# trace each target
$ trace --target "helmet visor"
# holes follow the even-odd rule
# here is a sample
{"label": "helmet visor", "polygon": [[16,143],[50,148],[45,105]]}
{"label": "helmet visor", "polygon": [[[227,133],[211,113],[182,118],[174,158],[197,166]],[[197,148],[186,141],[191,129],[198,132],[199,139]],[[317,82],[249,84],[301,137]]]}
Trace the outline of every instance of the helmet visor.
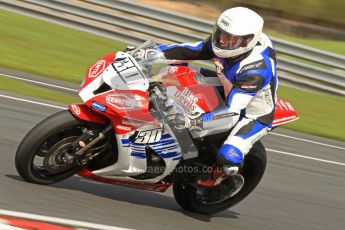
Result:
{"label": "helmet visor", "polygon": [[231,50],[237,49],[241,47],[246,47],[250,42],[253,38],[254,36],[253,34],[242,36],[233,35],[228,33],[221,29],[217,26],[216,25],[213,33],[212,36],[212,41],[215,46],[220,49]]}

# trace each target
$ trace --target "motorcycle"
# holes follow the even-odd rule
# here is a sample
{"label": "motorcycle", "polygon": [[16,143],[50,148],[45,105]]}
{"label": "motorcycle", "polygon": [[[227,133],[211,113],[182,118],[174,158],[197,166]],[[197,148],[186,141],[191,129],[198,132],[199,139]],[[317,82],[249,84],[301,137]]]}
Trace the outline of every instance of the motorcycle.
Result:
{"label": "motorcycle", "polygon": [[[266,151],[261,141],[257,141],[245,158],[239,172],[243,179],[241,186],[234,191],[234,185],[227,179],[212,187],[203,187],[194,182],[203,173],[212,171],[212,166],[216,160],[216,151],[222,144],[232,130],[221,130],[211,133],[197,128],[188,130],[174,127],[168,118],[172,114],[194,117],[224,105],[223,98],[204,76],[194,69],[187,66],[169,64],[162,53],[153,48],[157,45],[149,40],[132,51],[106,55],[87,70],[87,75],[78,92],[84,104],[71,104],[68,109],[54,114],[37,124],[24,138],[18,148],[15,158],[15,165],[19,174],[25,181],[44,185],[58,182],[77,174],[82,177],[106,183],[159,192],[164,192],[172,185],[175,199],[183,209],[204,214],[212,214],[225,210],[238,203],[251,193],[260,181],[266,168]],[[298,119],[298,115],[289,102],[277,99],[273,127]]]}

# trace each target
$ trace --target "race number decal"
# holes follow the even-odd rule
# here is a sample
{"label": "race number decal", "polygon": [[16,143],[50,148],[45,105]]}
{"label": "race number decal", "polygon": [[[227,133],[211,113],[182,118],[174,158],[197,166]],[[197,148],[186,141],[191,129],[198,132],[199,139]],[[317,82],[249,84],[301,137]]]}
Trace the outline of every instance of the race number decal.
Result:
{"label": "race number decal", "polygon": [[149,130],[141,131],[137,136],[134,141],[134,143],[143,143],[141,144],[153,143],[157,142],[161,139],[162,133],[162,129],[152,129],[154,130]]}
{"label": "race number decal", "polygon": [[142,73],[139,67],[135,65],[134,61],[129,57],[124,58],[116,60],[112,65],[116,72],[120,78],[124,83],[124,84],[131,85],[145,82],[146,78],[145,77]]}

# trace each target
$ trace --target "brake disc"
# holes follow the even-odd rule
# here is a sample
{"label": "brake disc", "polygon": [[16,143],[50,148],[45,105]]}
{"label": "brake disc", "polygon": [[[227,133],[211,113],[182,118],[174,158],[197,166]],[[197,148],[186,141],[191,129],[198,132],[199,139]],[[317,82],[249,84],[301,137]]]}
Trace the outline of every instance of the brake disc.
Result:
{"label": "brake disc", "polygon": [[75,166],[75,162],[73,157],[71,153],[72,148],[71,143],[72,143],[79,137],[75,136],[73,136],[64,139],[55,144],[49,151],[45,156],[43,162],[44,167],[48,172],[56,174],[56,173],[60,173],[68,170],[74,167]]}

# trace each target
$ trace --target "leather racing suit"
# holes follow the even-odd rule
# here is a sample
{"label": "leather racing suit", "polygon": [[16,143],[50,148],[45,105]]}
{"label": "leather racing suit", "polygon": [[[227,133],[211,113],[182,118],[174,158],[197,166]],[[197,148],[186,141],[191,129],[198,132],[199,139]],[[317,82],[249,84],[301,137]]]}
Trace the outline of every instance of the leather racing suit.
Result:
{"label": "leather racing suit", "polygon": [[[208,60],[213,59],[217,69],[216,73],[223,87],[225,98],[225,107],[221,107],[209,113],[202,114],[203,129],[208,130],[209,134],[215,133],[221,129],[225,129],[229,130],[233,128],[230,134],[218,151],[218,160],[225,165],[240,165],[244,157],[249,151],[255,142],[264,137],[272,127],[278,82],[276,71],[276,53],[272,43],[266,34],[262,33],[259,41],[251,51],[234,58],[219,58],[213,53],[210,36],[204,41],[191,44],[191,43],[167,45],[161,45],[158,47],[164,54],[167,59],[182,60]],[[201,73],[207,76],[206,70],[201,69]]]}

